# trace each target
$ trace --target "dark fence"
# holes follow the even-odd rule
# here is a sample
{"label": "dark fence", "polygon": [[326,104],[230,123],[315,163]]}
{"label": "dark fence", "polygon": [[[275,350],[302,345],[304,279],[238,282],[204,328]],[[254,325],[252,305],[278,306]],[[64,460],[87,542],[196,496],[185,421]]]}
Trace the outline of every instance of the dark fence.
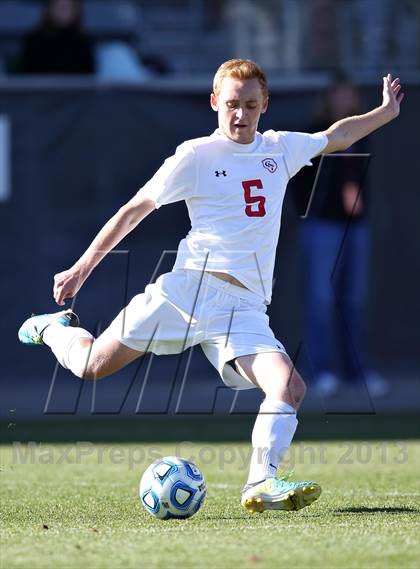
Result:
{"label": "dark fence", "polygon": [[[53,273],[69,267],[82,253],[103,223],[146,182],[163,161],[183,140],[209,134],[216,126],[216,116],[208,106],[208,93],[121,86],[44,88],[31,89],[18,87],[0,88],[0,115],[7,115],[11,122],[12,148],[12,194],[8,202],[0,203],[2,275],[0,285],[2,303],[1,348],[1,378],[3,387],[52,377],[54,361],[46,350],[29,349],[18,344],[16,333],[21,322],[30,314],[57,310],[51,295]],[[420,166],[418,138],[420,87],[408,88],[400,119],[371,136],[370,145],[372,156],[370,170],[372,248],[370,268],[369,336],[371,354],[378,367],[391,374],[413,376],[419,370],[420,305],[419,301],[420,279]],[[190,226],[184,204],[174,204],[153,213],[119,248],[131,253],[110,255],[94,273],[77,298],[76,304],[85,327],[98,331],[106,326],[129,297],[142,290],[149,281],[164,250],[173,251]],[[293,356],[301,339],[301,311],[302,303],[300,261],[296,235],[299,219],[289,198],[286,202],[276,268],[273,301],[269,311],[273,329]],[[318,91],[272,92],[269,112],[264,116],[260,129],[305,130],[310,122]],[[368,107],[380,102],[380,87],[364,87],[363,94]],[[209,374],[208,364],[200,357],[192,362],[198,375]],[[159,272],[170,270],[175,254],[164,255]]]}

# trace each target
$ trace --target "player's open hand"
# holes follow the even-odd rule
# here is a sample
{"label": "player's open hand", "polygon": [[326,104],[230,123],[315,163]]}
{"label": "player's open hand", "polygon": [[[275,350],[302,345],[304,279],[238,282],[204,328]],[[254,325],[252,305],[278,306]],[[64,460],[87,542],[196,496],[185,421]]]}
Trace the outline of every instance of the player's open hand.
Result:
{"label": "player's open hand", "polygon": [[55,275],[54,280],[53,295],[55,300],[58,305],[64,305],[64,301],[75,296],[83,284],[85,279],[78,270],[71,268]]}
{"label": "player's open hand", "polygon": [[400,78],[391,79],[393,75],[389,74],[383,78],[383,99],[382,106],[391,112],[394,118],[398,116],[400,111],[400,104],[404,97],[404,94],[401,90]]}

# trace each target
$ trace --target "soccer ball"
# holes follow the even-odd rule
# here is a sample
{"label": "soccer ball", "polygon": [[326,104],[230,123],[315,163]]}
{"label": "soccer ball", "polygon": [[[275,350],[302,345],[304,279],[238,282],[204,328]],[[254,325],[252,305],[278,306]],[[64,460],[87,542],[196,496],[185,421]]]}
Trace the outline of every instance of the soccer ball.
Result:
{"label": "soccer ball", "polygon": [[150,465],[144,473],[141,479],[139,493],[142,504],[151,515],[163,520],[189,518],[198,511],[206,495],[206,487],[203,475],[195,464],[182,458],[170,456],[158,460]]}

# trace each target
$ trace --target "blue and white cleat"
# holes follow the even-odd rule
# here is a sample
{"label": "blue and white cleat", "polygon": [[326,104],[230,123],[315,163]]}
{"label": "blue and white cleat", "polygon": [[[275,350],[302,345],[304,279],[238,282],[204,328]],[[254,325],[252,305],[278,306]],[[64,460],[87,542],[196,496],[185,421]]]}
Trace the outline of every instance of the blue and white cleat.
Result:
{"label": "blue and white cleat", "polygon": [[39,315],[33,315],[23,323],[18,332],[18,336],[20,341],[25,344],[36,345],[43,345],[44,343],[42,337],[45,330],[50,324],[57,323],[61,324],[64,326],[72,326],[74,327],[79,325],[79,318],[70,308],[56,313]]}
{"label": "blue and white cleat", "polygon": [[308,506],[318,499],[322,491],[320,485],[314,482],[299,482],[295,483],[275,478],[269,478],[251,487],[245,487],[241,495],[241,505],[253,513],[268,510],[277,510],[296,511]]}

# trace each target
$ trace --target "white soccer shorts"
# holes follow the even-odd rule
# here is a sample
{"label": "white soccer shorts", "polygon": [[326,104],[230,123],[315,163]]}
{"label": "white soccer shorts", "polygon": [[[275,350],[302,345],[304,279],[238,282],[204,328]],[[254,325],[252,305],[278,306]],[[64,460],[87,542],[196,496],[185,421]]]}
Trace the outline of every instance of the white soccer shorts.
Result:
{"label": "white soccer shorts", "polygon": [[129,348],[142,352],[152,352],[157,355],[177,354],[192,346],[200,344],[206,356],[219,373],[225,384],[234,389],[249,389],[256,386],[243,377],[228,363],[240,356],[266,352],[277,352],[286,353],[284,346],[276,339],[270,327],[265,305],[260,297],[247,289],[231,284],[209,274],[194,270],[179,269],[161,275],[154,284],[147,285],[144,293],[136,295],[114,320],[103,334],[108,334]]}

